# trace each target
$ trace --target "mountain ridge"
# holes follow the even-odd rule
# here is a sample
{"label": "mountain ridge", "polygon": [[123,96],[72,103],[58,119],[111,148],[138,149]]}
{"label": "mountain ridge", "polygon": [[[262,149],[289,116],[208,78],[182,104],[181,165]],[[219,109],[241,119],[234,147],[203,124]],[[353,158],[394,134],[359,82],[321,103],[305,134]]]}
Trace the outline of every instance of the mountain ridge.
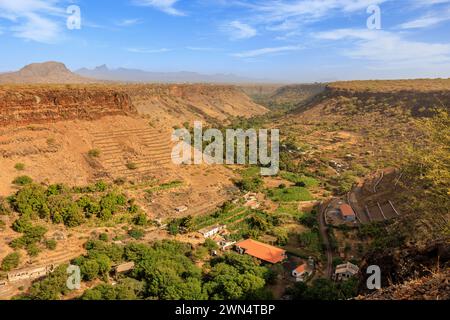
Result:
{"label": "mountain ridge", "polygon": [[100,80],[129,82],[148,82],[171,83],[251,83],[255,82],[260,83],[266,83],[268,80],[243,77],[232,74],[203,74],[189,71],[169,72],[160,72],[146,71],[138,69],[124,68],[122,67],[114,69],[110,69],[105,63],[92,69],[82,68],[75,71],[75,73],[81,76]]}

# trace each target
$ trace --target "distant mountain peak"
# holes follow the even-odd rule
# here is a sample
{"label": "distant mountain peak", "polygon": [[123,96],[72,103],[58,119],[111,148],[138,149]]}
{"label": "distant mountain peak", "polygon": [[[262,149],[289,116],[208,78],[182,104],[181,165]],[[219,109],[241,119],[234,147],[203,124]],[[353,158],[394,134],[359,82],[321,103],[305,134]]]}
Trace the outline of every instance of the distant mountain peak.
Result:
{"label": "distant mountain peak", "polygon": [[21,69],[18,72],[25,75],[28,74],[35,76],[46,76],[50,74],[63,73],[71,73],[71,71],[62,63],[53,61],[49,61],[49,62],[38,63],[34,63],[27,65]]}
{"label": "distant mountain peak", "polygon": [[2,74],[0,76],[0,83],[90,83],[95,81],[85,78],[71,72],[63,63],[54,61],[47,61],[49,62],[38,63],[34,63],[27,65],[18,71]]}
{"label": "distant mountain peak", "polygon": [[97,66],[94,70],[99,71],[108,71],[110,70],[106,64],[102,64],[104,65]]}
{"label": "distant mountain peak", "polygon": [[82,76],[100,80],[104,80],[126,82],[146,82],[169,83],[243,83],[266,82],[268,81],[237,76],[233,74],[219,74],[219,73],[210,75],[206,74],[202,74],[190,71],[168,72],[153,72],[136,69],[121,68],[109,69],[105,64],[91,69],[83,68],[74,72]]}

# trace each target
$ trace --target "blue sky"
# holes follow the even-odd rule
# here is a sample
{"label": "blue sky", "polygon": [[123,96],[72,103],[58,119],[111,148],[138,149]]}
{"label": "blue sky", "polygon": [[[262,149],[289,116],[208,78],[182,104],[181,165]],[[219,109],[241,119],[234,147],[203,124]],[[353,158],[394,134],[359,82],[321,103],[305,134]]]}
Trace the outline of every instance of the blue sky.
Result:
{"label": "blue sky", "polygon": [[[150,71],[193,71],[203,73],[231,73],[243,76],[277,81],[300,82],[357,79],[419,78],[430,77],[450,77],[450,0],[183,0],[0,0],[0,71],[15,70],[28,63],[54,60],[63,62],[72,69],[106,64],[110,67],[137,68]],[[78,5],[81,11],[81,29],[69,30],[66,25],[68,16],[67,9],[70,5]],[[376,5],[381,9],[381,29],[368,29],[366,20],[375,12],[367,8]]]}

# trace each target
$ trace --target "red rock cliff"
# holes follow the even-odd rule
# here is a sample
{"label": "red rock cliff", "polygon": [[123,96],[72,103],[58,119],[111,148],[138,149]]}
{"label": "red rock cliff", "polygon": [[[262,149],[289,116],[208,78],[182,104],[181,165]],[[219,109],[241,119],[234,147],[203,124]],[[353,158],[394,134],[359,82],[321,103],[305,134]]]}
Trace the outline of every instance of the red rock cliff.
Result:
{"label": "red rock cliff", "polygon": [[21,125],[33,123],[41,123],[75,119],[90,120],[110,115],[116,115],[137,114],[127,93],[122,90],[100,86],[81,87],[77,86],[0,86],[0,125]]}

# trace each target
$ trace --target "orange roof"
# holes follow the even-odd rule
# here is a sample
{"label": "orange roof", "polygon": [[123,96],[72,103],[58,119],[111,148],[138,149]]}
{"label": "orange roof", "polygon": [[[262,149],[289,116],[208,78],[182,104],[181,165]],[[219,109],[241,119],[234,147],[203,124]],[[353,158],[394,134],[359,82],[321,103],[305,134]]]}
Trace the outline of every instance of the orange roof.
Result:
{"label": "orange roof", "polygon": [[279,248],[262,243],[251,239],[247,239],[236,244],[237,247],[244,249],[246,254],[250,255],[264,261],[272,263],[278,263],[284,260],[286,251]]}
{"label": "orange roof", "polygon": [[351,206],[347,204],[343,204],[340,206],[340,210],[343,216],[355,216],[355,214]]}
{"label": "orange roof", "polygon": [[301,273],[306,271],[306,269],[307,265],[305,264],[303,264],[299,266],[294,270],[298,273]]}

